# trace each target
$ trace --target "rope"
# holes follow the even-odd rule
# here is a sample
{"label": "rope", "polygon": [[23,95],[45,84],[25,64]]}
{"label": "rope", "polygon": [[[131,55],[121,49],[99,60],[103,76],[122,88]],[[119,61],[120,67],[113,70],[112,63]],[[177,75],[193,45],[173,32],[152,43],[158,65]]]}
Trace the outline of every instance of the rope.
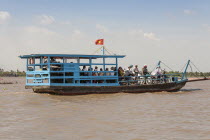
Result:
{"label": "rope", "polygon": [[[115,54],[113,52],[109,51],[108,50],[105,46],[101,46],[100,48],[96,50],[93,54],[95,54],[104,47],[105,52],[106,52],[110,55]],[[111,52],[111,53],[110,54],[110,52]]]}
{"label": "rope", "polygon": [[[201,73],[201,72],[195,65],[192,61],[191,62],[196,69]],[[205,78],[207,77],[202,73],[202,74],[204,77]]]}
{"label": "rope", "polygon": [[[104,46],[105,49],[110,55],[115,54],[109,50]],[[110,54],[110,52],[111,52],[111,53]]]}
{"label": "rope", "polygon": [[171,68],[161,61],[162,65],[163,64],[172,71],[174,70],[172,69]]}
{"label": "rope", "polygon": [[94,52],[93,55],[97,53],[103,46],[102,46]]}
{"label": "rope", "polygon": [[192,66],[190,65],[189,65],[191,69],[191,72],[193,72]]}
{"label": "rope", "polygon": [[[157,64],[152,70],[152,72],[157,68]],[[161,60],[160,62],[162,62]]]}
{"label": "rope", "polygon": [[187,62],[180,71],[182,72],[183,71],[187,64]]}

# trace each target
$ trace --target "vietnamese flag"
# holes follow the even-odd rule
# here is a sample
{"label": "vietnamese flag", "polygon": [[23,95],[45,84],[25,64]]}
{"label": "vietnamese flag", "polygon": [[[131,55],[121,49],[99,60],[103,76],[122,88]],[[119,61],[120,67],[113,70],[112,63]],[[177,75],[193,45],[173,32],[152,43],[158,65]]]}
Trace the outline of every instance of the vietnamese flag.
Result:
{"label": "vietnamese flag", "polygon": [[103,45],[104,43],[104,39],[99,39],[95,41],[95,44],[98,45]]}

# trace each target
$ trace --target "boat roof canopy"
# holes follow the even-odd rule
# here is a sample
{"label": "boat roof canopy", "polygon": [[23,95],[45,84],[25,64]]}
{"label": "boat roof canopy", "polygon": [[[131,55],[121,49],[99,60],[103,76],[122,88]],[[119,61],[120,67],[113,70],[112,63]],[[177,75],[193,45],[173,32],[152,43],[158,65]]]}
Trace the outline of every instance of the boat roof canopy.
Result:
{"label": "boat roof canopy", "polygon": [[124,55],[91,55],[75,54],[32,54],[30,55],[24,55],[18,56],[22,59],[32,58],[33,56],[33,58],[48,57],[64,58],[71,59],[88,59],[92,58],[90,59],[105,58],[123,58],[126,56]]}

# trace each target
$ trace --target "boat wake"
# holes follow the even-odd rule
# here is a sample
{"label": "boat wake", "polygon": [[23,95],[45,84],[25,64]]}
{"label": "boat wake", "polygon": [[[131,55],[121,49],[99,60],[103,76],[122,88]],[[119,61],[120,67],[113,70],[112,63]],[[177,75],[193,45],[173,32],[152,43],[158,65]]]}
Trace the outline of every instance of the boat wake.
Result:
{"label": "boat wake", "polygon": [[203,90],[201,89],[181,89],[180,92],[185,92],[196,91]]}

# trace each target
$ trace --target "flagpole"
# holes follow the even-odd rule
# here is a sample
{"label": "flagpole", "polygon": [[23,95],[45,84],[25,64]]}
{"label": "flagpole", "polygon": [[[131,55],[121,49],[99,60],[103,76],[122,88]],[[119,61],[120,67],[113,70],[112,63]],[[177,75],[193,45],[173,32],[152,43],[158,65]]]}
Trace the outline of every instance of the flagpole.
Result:
{"label": "flagpole", "polygon": [[103,50],[101,51],[103,51],[103,55],[105,55],[105,50],[104,46],[102,46]]}
{"label": "flagpole", "polygon": [[[103,68],[104,72],[106,67],[105,66],[105,58],[103,56]],[[102,46],[103,50],[103,55],[105,55],[105,46]]]}

